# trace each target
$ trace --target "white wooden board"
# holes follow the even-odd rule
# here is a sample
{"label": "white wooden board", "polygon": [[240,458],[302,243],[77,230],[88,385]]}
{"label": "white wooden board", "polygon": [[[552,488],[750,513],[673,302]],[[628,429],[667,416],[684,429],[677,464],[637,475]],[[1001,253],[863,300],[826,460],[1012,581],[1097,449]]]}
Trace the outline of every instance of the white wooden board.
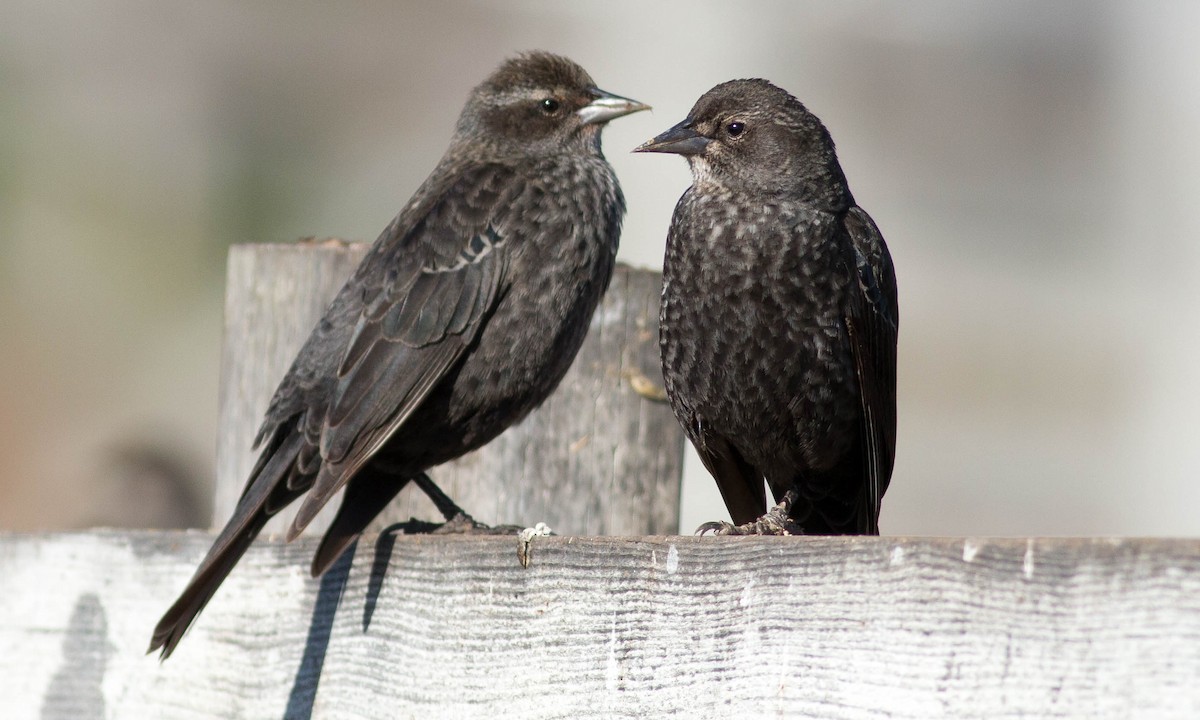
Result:
{"label": "white wooden board", "polygon": [[101,532],[0,536],[0,718],[714,718],[820,718],[824,720],[892,718],[1200,718],[1200,541],[1139,539],[783,538],[544,538],[535,540],[530,568],[518,565],[516,538],[371,537],[320,581],[304,573],[316,541],[260,542],[249,552],[169,661],[143,655],[154,622],[185,582],[211,541],[209,533]]}

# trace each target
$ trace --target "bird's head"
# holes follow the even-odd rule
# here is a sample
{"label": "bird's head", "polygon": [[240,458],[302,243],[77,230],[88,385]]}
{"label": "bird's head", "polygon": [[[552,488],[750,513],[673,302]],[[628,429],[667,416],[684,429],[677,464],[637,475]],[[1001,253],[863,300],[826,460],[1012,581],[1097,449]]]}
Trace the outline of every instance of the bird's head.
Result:
{"label": "bird's head", "polygon": [[642,103],[600,90],[586,71],[568,58],[545,52],[535,51],[519,55],[506,61],[482,83],[474,89],[460,117],[456,132],[456,140],[474,143],[486,143],[494,151],[519,153],[560,152],[574,148],[599,151],[599,132],[608,121],[650,107]]}
{"label": "bird's head", "polygon": [[696,186],[716,184],[732,192],[800,194],[810,201],[827,201],[841,205],[848,196],[832,139],[823,124],[799,101],[784,90],[761,78],[723,82],[700,97],[684,120],[637,148],[635,152],[657,152],[679,154],[688,160]]}

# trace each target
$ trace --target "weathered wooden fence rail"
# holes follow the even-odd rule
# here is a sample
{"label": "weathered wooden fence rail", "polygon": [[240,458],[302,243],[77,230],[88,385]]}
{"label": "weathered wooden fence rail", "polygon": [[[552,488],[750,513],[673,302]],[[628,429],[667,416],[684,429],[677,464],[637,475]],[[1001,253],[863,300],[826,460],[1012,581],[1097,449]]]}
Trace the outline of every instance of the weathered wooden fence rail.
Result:
{"label": "weathered wooden fence rail", "polygon": [[517,563],[515,538],[372,537],[320,581],[304,573],[315,541],[258,543],[167,663],[142,654],[156,615],[190,575],[212,538],[207,533],[95,532],[40,536],[0,535],[0,718],[514,718],[771,717],[836,719],[899,718],[1200,718],[1200,540],[868,538],[537,538],[528,569]]}
{"label": "weathered wooden fence rail", "polygon": [[[144,654],[153,623],[182,587],[214,538],[209,532],[104,531],[0,536],[0,719],[184,718],[542,718],[771,717],[834,720],[962,718],[1200,718],[1200,540],[868,538],[703,538],[663,536],[676,530],[683,438],[658,392],[657,274],[620,267],[570,375],[547,404],[485,449],[433,474],[446,490],[485,522],[549,523],[563,533],[643,537],[536,537],[527,569],[519,564],[517,538],[369,535],[319,581],[306,576],[316,540],[308,536],[289,546],[266,536],[249,551],[168,663]],[[326,303],[362,254],[362,246],[328,242],[287,246],[243,246],[231,251],[218,449],[217,526],[228,516],[253,457],[248,446],[272,390]],[[401,498],[378,525],[435,513],[419,497]]]}

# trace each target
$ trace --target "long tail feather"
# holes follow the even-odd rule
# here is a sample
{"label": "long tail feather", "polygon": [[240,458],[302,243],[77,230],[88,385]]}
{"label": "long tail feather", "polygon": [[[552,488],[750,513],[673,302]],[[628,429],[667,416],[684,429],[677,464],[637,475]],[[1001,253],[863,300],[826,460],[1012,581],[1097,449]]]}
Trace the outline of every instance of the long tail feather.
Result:
{"label": "long tail feather", "polygon": [[305,440],[299,432],[290,432],[282,439],[256,477],[249,483],[232,516],[187,586],[173,605],[168,609],[155,628],[148,653],[161,648],[161,660],[169,657],[186,631],[251,544],[273,513],[303,493],[304,489],[289,490],[285,481]]}

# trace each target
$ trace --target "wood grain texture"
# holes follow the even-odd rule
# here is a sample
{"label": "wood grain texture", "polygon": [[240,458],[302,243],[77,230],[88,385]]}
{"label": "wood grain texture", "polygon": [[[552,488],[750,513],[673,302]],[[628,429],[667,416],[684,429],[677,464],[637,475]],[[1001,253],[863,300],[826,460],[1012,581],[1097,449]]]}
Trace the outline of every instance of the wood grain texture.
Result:
{"label": "wood grain texture", "polygon": [[[431,472],[433,479],[469,512],[484,522],[529,525],[543,521],[559,532],[589,534],[659,534],[676,532],[685,438],[665,402],[647,397],[662,389],[657,337],[660,273],[619,265],[578,357],[555,394],[532,415],[481,450]],[[366,252],[363,244],[327,241],[293,244],[241,245],[230,248],[219,409],[218,468],[213,527],[221,527],[230,515],[256,456],[250,446],[273,391],[323,310]],[[376,530],[412,517],[441,520],[430,502],[410,486],[372,526]],[[322,533],[340,499],[335,499],[307,532]],[[267,526],[267,534],[281,532],[293,513],[287,512]]]}
{"label": "wood grain texture", "polygon": [[[284,244],[247,244],[230,246],[227,262],[226,291],[218,408],[217,470],[212,527],[219,530],[230,517],[258,455],[250,448],[273,393],[303,343],[330,302],[364,256],[368,246],[331,239]],[[294,514],[295,506],[269,523],[265,533],[282,533]],[[323,531],[332,519],[341,494],[314,520],[313,527]]]}
{"label": "wood grain texture", "polygon": [[1200,540],[873,538],[538,538],[528,570],[519,567],[514,538],[372,537],[319,581],[306,577],[314,540],[256,543],[171,659],[164,664],[142,654],[154,617],[185,582],[212,539],[207,533],[90,532],[0,537],[0,718],[546,718],[769,717],[833,720],[964,718],[1200,718]]}

